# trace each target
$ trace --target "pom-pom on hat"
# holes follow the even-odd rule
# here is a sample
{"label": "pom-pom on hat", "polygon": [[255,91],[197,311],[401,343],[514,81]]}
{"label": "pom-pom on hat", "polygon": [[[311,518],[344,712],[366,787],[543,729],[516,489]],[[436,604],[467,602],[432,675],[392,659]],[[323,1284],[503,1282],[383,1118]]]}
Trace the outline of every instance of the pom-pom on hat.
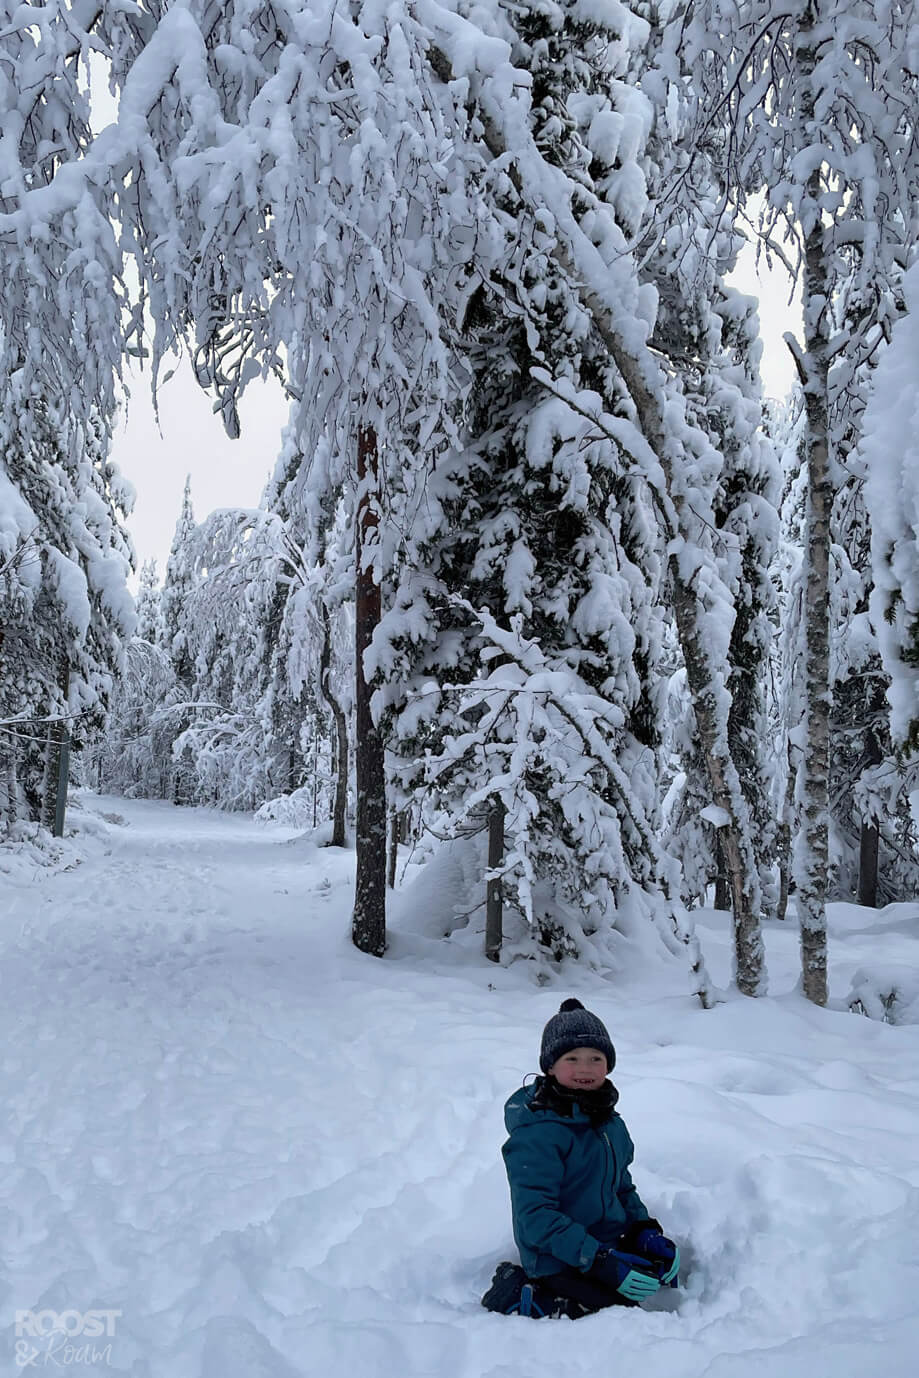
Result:
{"label": "pom-pom on hat", "polygon": [[598,1017],[584,1008],[580,1001],[572,997],[562,1002],[558,1013],[548,1020],[543,1032],[540,1056],[540,1069],[545,1075],[560,1057],[576,1048],[587,1047],[596,1049],[606,1055],[609,1073],[615,1066],[615,1051],[606,1028]]}

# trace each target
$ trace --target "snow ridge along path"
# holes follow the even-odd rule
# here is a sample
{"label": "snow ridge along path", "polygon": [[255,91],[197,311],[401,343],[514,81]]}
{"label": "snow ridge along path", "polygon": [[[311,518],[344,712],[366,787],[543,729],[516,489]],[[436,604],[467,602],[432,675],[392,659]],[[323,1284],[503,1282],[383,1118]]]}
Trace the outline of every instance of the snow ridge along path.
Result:
{"label": "snow ridge along path", "polygon": [[[0,1082],[5,1128],[0,1141],[0,1374],[71,1369],[158,1378],[573,1378],[640,1373],[649,1378],[914,1378],[919,1338],[919,1027],[889,1027],[836,1010],[817,1012],[795,993],[797,935],[791,923],[767,930],[772,989],[791,993],[756,1002],[735,998],[705,1014],[686,996],[683,976],[669,960],[611,982],[576,967],[540,988],[527,962],[497,969],[481,960],[475,922],[447,942],[429,936],[407,890],[386,960],[361,956],[348,943],[353,857],[233,815],[84,796],[97,835],[82,866],[22,885],[0,875]],[[617,1049],[620,1105],[636,1144],[635,1179],[646,1202],[680,1241],[689,1263],[684,1286],[641,1311],[612,1312],[573,1323],[493,1317],[477,1304],[498,1260],[514,1256],[501,1150],[503,1100],[536,1067],[540,1030],[563,997],[574,992],[606,1020]],[[873,911],[833,907],[831,990],[838,999],[868,954],[890,965],[919,965],[919,906]],[[726,981],[730,947],[726,916],[705,912],[699,930],[715,977]],[[68,1337],[26,1333],[38,1312],[67,1314]],[[89,1339],[88,1311],[112,1310],[111,1334]]]}

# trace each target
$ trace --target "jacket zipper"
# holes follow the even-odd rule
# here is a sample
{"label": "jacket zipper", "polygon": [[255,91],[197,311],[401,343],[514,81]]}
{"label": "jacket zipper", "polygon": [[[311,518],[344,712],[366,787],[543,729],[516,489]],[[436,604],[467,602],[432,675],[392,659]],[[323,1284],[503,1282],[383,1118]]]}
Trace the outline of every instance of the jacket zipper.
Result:
{"label": "jacket zipper", "polygon": [[606,1143],[609,1153],[610,1163],[610,1190],[609,1194],[608,1205],[612,1206],[613,1189],[615,1181],[616,1169],[616,1160],[612,1145],[605,1130],[603,1130],[603,1137]]}

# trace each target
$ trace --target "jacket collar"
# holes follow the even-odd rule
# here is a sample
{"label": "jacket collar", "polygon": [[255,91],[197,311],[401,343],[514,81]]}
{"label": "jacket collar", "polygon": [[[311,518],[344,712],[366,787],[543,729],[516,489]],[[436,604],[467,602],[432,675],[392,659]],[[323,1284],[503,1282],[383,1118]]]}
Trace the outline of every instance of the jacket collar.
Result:
{"label": "jacket collar", "polygon": [[613,1117],[619,1096],[617,1088],[607,1079],[596,1091],[576,1092],[560,1086],[553,1076],[547,1075],[536,1078],[529,1106],[532,1111],[548,1110],[563,1118],[586,1119],[595,1127],[607,1122]]}

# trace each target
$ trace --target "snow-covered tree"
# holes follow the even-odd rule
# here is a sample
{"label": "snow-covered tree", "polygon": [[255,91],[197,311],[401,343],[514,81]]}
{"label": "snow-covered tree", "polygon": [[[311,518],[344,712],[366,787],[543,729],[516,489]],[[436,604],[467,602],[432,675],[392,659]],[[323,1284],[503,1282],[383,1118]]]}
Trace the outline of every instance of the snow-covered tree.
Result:
{"label": "snow-covered tree", "polygon": [[[122,310],[125,304],[121,256],[112,221],[111,179],[84,174],[94,139],[90,125],[91,55],[98,46],[94,31],[104,7],[54,0],[39,7],[0,0],[0,128],[3,132],[2,177],[0,181],[0,320],[3,324],[4,375],[15,376],[21,397],[43,397],[87,428],[113,417],[117,401],[116,384],[122,361]],[[31,413],[21,410],[16,424],[21,435],[28,430]]]}
{"label": "snow-covered tree", "polygon": [[[440,734],[436,712],[453,692],[459,697],[444,713],[457,725],[436,745],[427,769],[455,777],[455,796],[468,818],[507,791],[512,838],[504,867],[516,881],[521,909],[536,913],[546,899],[534,894],[535,857],[554,892],[564,940],[584,949],[600,915],[605,926],[618,899],[621,919],[638,889],[670,871],[655,846],[646,811],[656,808],[654,587],[659,577],[659,509],[672,516],[665,480],[640,427],[645,425],[669,458],[682,439],[679,402],[670,413],[648,384],[658,371],[645,347],[655,294],[642,291],[622,231],[635,229],[644,207],[644,178],[636,160],[649,114],[643,97],[612,74],[644,32],[623,10],[599,13],[571,3],[548,12],[525,6],[495,13],[495,36],[508,42],[511,71],[495,70],[493,34],[474,35],[441,11],[436,16],[434,62],[445,78],[469,80],[471,115],[482,125],[487,153],[481,179],[496,261],[470,263],[463,343],[480,380],[471,390],[466,445],[447,454],[427,486],[422,558],[405,564],[394,614],[383,623],[397,662],[390,705],[409,757],[412,735]],[[562,825],[552,847],[539,806]],[[582,878],[576,906],[569,904],[578,868]]]}
{"label": "snow-covered tree", "polygon": [[722,161],[726,195],[740,201],[753,193],[765,192],[762,226],[776,252],[785,253],[773,230],[780,224],[788,229],[803,283],[804,318],[802,339],[787,336],[798,366],[807,422],[805,449],[808,477],[808,514],[806,547],[805,748],[798,785],[803,823],[797,865],[804,990],[817,1004],[826,1002],[826,893],[829,827],[828,762],[831,675],[829,631],[830,581],[830,522],[841,440],[848,426],[849,381],[876,347],[879,322],[888,313],[891,287],[901,273],[915,229],[912,210],[919,192],[919,142],[916,137],[917,73],[912,53],[917,17],[915,0],[895,0],[881,7],[866,0],[795,0],[777,10],[769,1],[702,0],[687,6],[683,33],[687,59],[695,73],[700,106],[691,152],[673,185],[674,201],[685,208],[697,198],[694,174],[706,149]]}
{"label": "snow-covered tree", "polygon": [[153,645],[161,644],[163,636],[161,598],[155,558],[151,558],[143,562],[141,570],[137,597],[135,601],[137,621],[136,628],[136,637]]}
{"label": "snow-covered tree", "polygon": [[25,393],[23,372],[3,373],[4,356],[0,356],[0,673],[0,731],[3,748],[7,824],[19,817],[37,820],[41,812],[46,742],[51,724],[65,722],[76,749],[86,744],[101,727],[134,622],[133,604],[125,584],[133,556],[122,523],[134,496],[108,458],[106,429],[91,417],[84,424],[43,398]]}
{"label": "snow-covered tree", "polygon": [[176,733],[173,707],[177,700],[175,677],[171,661],[161,646],[137,636],[127,644],[124,669],[112,698],[104,732],[87,754],[88,772],[94,785],[105,792],[128,797],[170,799],[174,797],[174,767],[172,748]]}
{"label": "snow-covered tree", "polygon": [[919,266],[911,267],[903,286],[907,313],[894,325],[890,345],[878,362],[873,393],[867,405],[861,449],[868,470],[864,494],[871,519],[873,584],[871,611],[885,670],[891,679],[888,691],[891,736],[902,754],[906,770],[904,794],[916,789],[919,757],[919,501],[919,382],[914,364],[919,343]]}
{"label": "snow-covered tree", "polygon": [[[473,261],[462,345],[472,373],[462,444],[442,455],[427,483],[413,561],[404,565],[394,606],[382,624],[392,655],[387,668],[392,757],[405,799],[413,797],[436,832],[483,828],[495,807],[502,808],[508,853],[502,864],[505,893],[547,950],[578,951],[594,933],[602,944],[619,895],[652,880],[654,872],[639,820],[655,813],[655,695],[656,587],[660,569],[653,514],[617,448],[556,393],[559,385],[604,395],[610,410],[625,407],[625,395],[568,275],[553,256],[555,232],[547,216],[535,212],[501,167],[484,166],[478,192],[490,209],[501,262],[488,275]],[[596,201],[594,177],[622,189],[638,172],[642,100],[622,81],[629,50],[620,14],[607,23],[568,3],[552,10],[525,4],[503,12],[513,63],[533,84],[528,120],[535,149]],[[607,148],[592,150],[589,133],[606,116],[636,123],[633,145],[616,185]],[[584,740],[587,722],[602,738],[602,748]],[[549,370],[551,386],[532,375],[535,368]],[[597,210],[598,216],[614,217],[612,204]]]}
{"label": "snow-covered tree", "polygon": [[[354,673],[353,601],[355,581],[353,537],[347,517],[349,506],[342,491],[320,478],[328,473],[328,441],[323,437],[309,463],[305,463],[292,428],[286,432],[275,470],[263,496],[263,504],[283,522],[285,559],[283,578],[278,590],[277,625],[272,674],[275,718],[295,719],[311,758],[314,778],[319,770],[330,783],[333,779],[331,846],[345,846],[350,779]],[[314,799],[322,792],[320,780],[313,778]]]}
{"label": "snow-covered tree", "polygon": [[[759,365],[761,349],[755,301],[727,286],[742,241],[724,201],[718,166],[696,167],[694,204],[685,207],[679,225],[658,218],[657,204],[687,159],[687,134],[692,128],[692,75],[682,48],[682,7],[636,0],[635,7],[649,22],[649,43],[638,57],[636,76],[655,113],[648,144],[649,216],[643,248],[644,272],[659,296],[652,341],[680,380],[688,416],[709,442],[691,473],[693,508],[712,529],[707,558],[716,565],[727,596],[724,614],[730,628],[722,726],[745,805],[735,821],[744,830],[743,851],[756,860],[760,886],[751,888],[750,906],[758,911],[763,891],[770,895],[775,832],[769,805],[764,722],[765,685],[775,598],[769,570],[777,535],[778,470],[764,431]],[[667,843],[681,859],[689,894],[697,895],[704,876],[726,882],[719,827],[713,825],[711,770],[696,722],[685,674],[672,680],[676,729],[670,744],[682,757],[681,781],[668,800]]]}
{"label": "snow-covered tree", "polygon": [[276,780],[279,755],[286,771],[286,751],[280,750],[273,733],[267,672],[272,659],[266,649],[283,555],[278,520],[258,509],[224,509],[213,512],[195,528],[183,549],[192,581],[183,606],[181,647],[191,669],[191,683],[182,726],[173,748],[176,757],[188,762],[194,776],[195,798],[227,808],[252,809],[277,793]]}
{"label": "snow-covered tree", "polygon": [[187,647],[185,634],[188,605],[196,583],[194,545],[196,526],[191,497],[190,474],[186,479],[180,512],[177,519],[160,596],[161,624],[161,643],[174,663],[177,680],[191,689],[193,674],[192,658]]}
{"label": "snow-covered tree", "polygon": [[806,524],[806,496],[807,474],[802,441],[805,419],[799,397],[795,393],[781,404],[773,403],[769,410],[769,428],[783,476],[780,537],[773,567],[778,600],[778,631],[773,650],[769,735],[773,743],[776,787],[772,798],[778,822],[777,849],[779,876],[778,918],[785,920],[792,876],[792,847],[798,826],[796,799],[797,772],[804,746],[801,731],[804,720],[804,604],[805,596],[803,562]]}
{"label": "snow-covered tree", "polygon": [[0,473],[2,477],[0,715],[3,737],[3,822],[15,816],[38,818],[43,754],[49,718],[57,719],[56,734],[69,721],[78,746],[101,721],[133,617],[125,583],[131,555],[120,523],[132,498],[107,457],[121,351],[122,279],[107,189],[82,186],[76,196],[58,198],[59,177],[80,163],[90,147],[87,64],[91,47],[81,26],[85,12],[55,1],[40,8],[0,4],[0,120],[3,174],[0,183]]}
{"label": "snow-covered tree", "polygon": [[838,315],[845,327],[857,331],[868,313],[871,323],[868,339],[874,345],[848,364],[848,376],[839,379],[836,390],[841,402],[838,426],[838,455],[841,471],[831,521],[833,552],[830,620],[836,631],[832,644],[833,710],[831,720],[830,805],[834,836],[832,882],[835,893],[871,906],[912,895],[919,880],[906,780],[895,757],[889,729],[887,695],[890,680],[881,657],[875,625],[869,607],[872,589],[871,520],[864,496],[868,465],[861,446],[865,409],[873,391],[877,365],[888,349],[894,323],[905,309],[899,273],[895,265],[877,301],[867,302],[856,274],[841,288]]}
{"label": "snow-covered tree", "polygon": [[[189,651],[186,632],[189,606],[195,587],[194,539],[196,528],[191,497],[191,482],[188,475],[171,545],[160,595],[159,647],[166,653],[172,667],[173,686],[168,704],[168,717],[164,722],[160,739],[163,744],[168,742],[169,756],[173,759],[173,745],[190,720],[186,706],[193,698],[195,678],[193,658]],[[189,759],[175,758],[170,772],[172,800],[177,803],[191,803],[195,796],[194,772]]]}

